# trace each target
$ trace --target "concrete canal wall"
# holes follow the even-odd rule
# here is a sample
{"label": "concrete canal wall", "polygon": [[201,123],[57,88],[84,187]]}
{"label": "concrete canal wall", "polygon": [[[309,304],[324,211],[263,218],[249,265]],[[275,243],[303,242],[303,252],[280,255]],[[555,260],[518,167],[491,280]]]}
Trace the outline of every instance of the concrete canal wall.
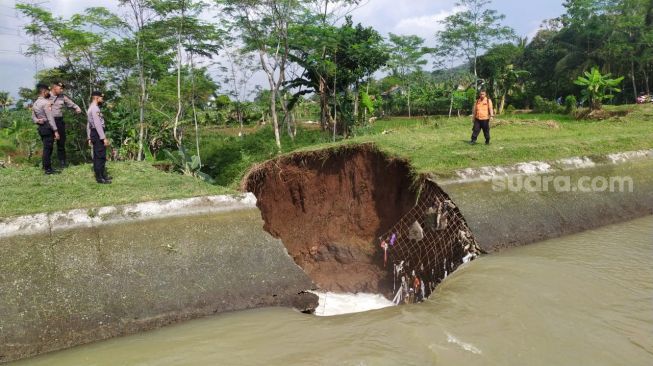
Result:
{"label": "concrete canal wall", "polygon": [[282,243],[262,230],[263,222],[250,194],[240,197],[220,196],[103,208],[96,210],[78,210],[62,213],[36,215],[0,221],[0,348],[0,361],[4,362],[107,338],[139,332],[179,321],[221,312],[269,306],[287,306],[309,311],[317,305],[315,295],[302,293],[313,287],[311,280],[291,259]]}

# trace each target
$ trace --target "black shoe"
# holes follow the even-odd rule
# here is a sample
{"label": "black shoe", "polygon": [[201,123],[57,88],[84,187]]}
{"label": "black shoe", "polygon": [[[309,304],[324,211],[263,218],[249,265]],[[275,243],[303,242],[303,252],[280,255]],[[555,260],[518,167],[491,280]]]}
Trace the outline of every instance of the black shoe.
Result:
{"label": "black shoe", "polygon": [[49,170],[45,170],[45,174],[47,175],[51,175],[57,173],[52,169],[47,169]]}
{"label": "black shoe", "polygon": [[60,166],[63,170],[63,168],[67,168],[68,166],[67,162],[65,160],[61,160],[63,161],[60,161]]}
{"label": "black shoe", "polygon": [[469,144],[471,145],[475,145],[478,143],[475,141],[470,141]]}
{"label": "black shoe", "polygon": [[104,179],[105,181],[112,182],[112,177],[108,176],[105,176]]}
{"label": "black shoe", "polygon": [[99,184],[111,184],[111,181],[103,178],[99,179],[98,179],[95,181]]}
{"label": "black shoe", "polygon": [[490,145],[490,141],[486,141],[485,144],[486,145]]}

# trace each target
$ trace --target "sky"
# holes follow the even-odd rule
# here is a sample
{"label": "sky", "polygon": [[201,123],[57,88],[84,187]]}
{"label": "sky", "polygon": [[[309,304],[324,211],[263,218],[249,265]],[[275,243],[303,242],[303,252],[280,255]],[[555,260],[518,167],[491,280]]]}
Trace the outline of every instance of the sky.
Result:
{"label": "sky", "polygon": [[[25,57],[21,54],[29,45],[30,41],[21,30],[27,19],[21,19],[14,9],[16,1],[40,3],[56,15],[67,17],[73,14],[82,12],[87,6],[104,6],[120,15],[126,11],[118,6],[118,0],[95,0],[91,2],[84,0],[0,0],[0,90],[8,91],[16,97],[19,86],[33,87],[35,66],[33,59]],[[385,36],[389,33],[402,34],[414,34],[426,39],[429,46],[435,46],[435,33],[441,28],[438,22],[456,11],[456,0],[367,0],[365,5],[353,11],[352,15],[355,23],[359,22],[366,26],[372,26]],[[542,0],[536,1],[514,0],[494,0],[490,6],[506,16],[504,24],[513,27],[519,36],[533,38],[543,20],[560,16],[564,11],[562,4],[563,0]],[[46,57],[37,65],[39,69],[56,66],[57,60]],[[254,77],[253,84],[260,83]]]}

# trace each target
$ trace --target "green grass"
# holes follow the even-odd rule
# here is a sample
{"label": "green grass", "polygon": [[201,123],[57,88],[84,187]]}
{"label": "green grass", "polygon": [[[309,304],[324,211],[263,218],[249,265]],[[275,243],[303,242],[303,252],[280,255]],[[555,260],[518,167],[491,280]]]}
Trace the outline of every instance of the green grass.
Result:
{"label": "green grass", "polygon": [[[547,161],[576,156],[599,156],[616,152],[653,148],[653,106],[620,106],[608,110],[634,110],[628,116],[599,121],[577,121],[567,115],[549,115],[523,114],[511,116],[500,116],[497,120],[500,124],[492,129],[492,145],[484,146],[482,134],[479,138],[480,144],[473,146],[467,145],[471,132],[470,117],[452,118],[395,118],[377,121],[374,125],[357,129],[353,138],[329,143],[330,136],[318,130],[301,129],[295,141],[291,141],[284,130],[283,153],[322,149],[352,144],[373,143],[380,149],[390,155],[408,159],[418,173],[433,173],[444,178],[463,168],[512,164],[527,161]],[[145,163],[128,162],[108,164],[115,183],[105,186],[95,184],[90,165],[75,166],[56,176],[45,176],[39,168],[31,167],[0,169],[0,217],[61,210],[235,192],[242,177],[252,165],[277,156],[272,129],[267,127],[251,133],[242,138],[222,134],[219,130],[208,129],[202,132],[202,155],[204,171],[215,177],[219,185],[213,186],[193,178],[159,171]]]}
{"label": "green grass", "polygon": [[40,168],[28,167],[0,169],[0,217],[4,217],[42,212],[48,212],[78,208],[87,208],[147,201],[229,193],[234,192],[221,186],[211,185],[197,179],[176,174],[162,172],[146,163],[128,162],[108,163],[109,174],[113,176],[113,185],[100,185],[95,183],[94,177],[89,164],[76,166],[66,169],[60,174],[45,176]]}
{"label": "green grass", "polygon": [[617,117],[602,121],[577,121],[567,115],[532,115],[500,116],[497,120],[501,125],[491,128],[492,144],[485,147],[482,132],[479,138],[479,144],[472,146],[467,144],[471,134],[471,122],[469,117],[453,118],[409,119],[401,118],[379,121],[362,135],[344,141],[305,147],[304,150],[313,150],[337,146],[343,144],[374,143],[383,151],[391,155],[406,158],[411,162],[418,173],[430,172],[440,176],[449,176],[458,169],[511,164],[527,161],[550,161],[566,157],[603,155],[616,152],[653,148],[653,106],[631,106],[633,112],[625,117]]}

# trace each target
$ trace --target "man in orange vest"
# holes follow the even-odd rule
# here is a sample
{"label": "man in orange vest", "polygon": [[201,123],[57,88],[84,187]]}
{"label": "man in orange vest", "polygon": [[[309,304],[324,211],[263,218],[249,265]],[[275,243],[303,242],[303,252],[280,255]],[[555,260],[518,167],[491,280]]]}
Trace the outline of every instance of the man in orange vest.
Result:
{"label": "man in orange vest", "polygon": [[494,116],[494,111],[492,101],[487,96],[487,94],[485,90],[481,91],[478,99],[473,108],[473,131],[470,144],[474,145],[482,128],[485,139],[485,144],[490,145],[490,122]]}

